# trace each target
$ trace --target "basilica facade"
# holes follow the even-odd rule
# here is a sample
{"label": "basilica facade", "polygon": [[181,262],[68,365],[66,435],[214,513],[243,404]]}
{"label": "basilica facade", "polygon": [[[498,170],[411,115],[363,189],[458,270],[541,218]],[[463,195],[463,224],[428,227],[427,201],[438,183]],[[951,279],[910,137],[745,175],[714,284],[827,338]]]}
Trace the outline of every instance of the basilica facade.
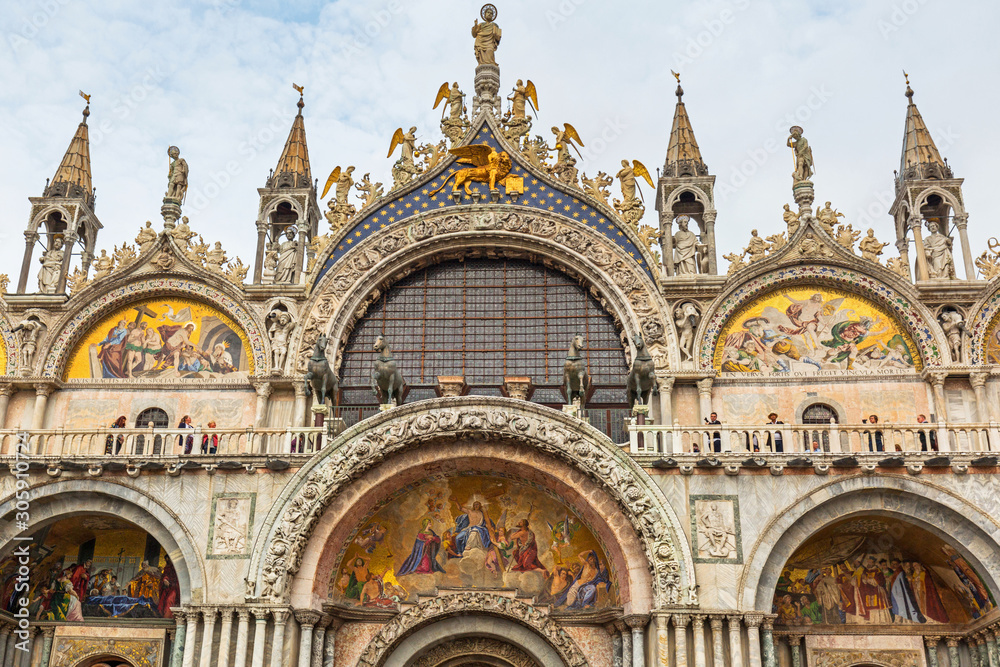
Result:
{"label": "basilica facade", "polygon": [[444,105],[439,137],[421,145],[415,128],[391,133],[391,183],[382,184],[342,164],[322,182],[309,162],[303,90],[283,150],[259,191],[256,255],[244,265],[184,214],[190,166],[173,146],[160,218],[141,226],[135,240],[102,238],[90,164],[89,103],[54,176],[31,202],[20,274],[3,291],[0,315],[0,461],[10,473],[0,477],[0,664],[49,667],[473,667],[854,667],[999,667],[1000,493],[999,483],[1000,243],[977,255],[970,246],[961,182],[934,145],[907,83],[901,161],[895,177],[894,248],[815,199],[808,128],[790,127],[787,147],[795,159],[788,200],[750,232],[744,252],[717,257],[714,177],[701,154],[680,86],[664,163],[652,172],[638,160],[623,160],[619,172],[588,175],[576,149],[584,143],[572,124],[533,128],[539,93],[532,81],[501,79],[497,10],[487,4],[471,29],[477,66],[470,100],[459,82],[442,84],[433,106]]}

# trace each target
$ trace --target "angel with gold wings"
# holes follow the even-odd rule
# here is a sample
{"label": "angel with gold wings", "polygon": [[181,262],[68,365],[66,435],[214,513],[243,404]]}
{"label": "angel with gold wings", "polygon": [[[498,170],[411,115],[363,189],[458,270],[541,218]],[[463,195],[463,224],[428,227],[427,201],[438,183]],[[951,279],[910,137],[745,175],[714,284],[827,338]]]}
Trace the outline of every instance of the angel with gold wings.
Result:
{"label": "angel with gold wings", "polygon": [[562,131],[557,127],[550,128],[555,137],[555,149],[557,152],[557,164],[564,164],[574,159],[568,150],[570,146],[580,155],[579,150],[574,142],[578,143],[581,148],[584,144],[575,128],[570,123],[565,123]]}
{"label": "angel with gold wings", "polygon": [[463,185],[466,194],[471,194],[470,186],[472,182],[488,183],[491,191],[496,189],[498,184],[506,186],[506,180],[512,168],[512,163],[509,155],[505,152],[498,152],[487,143],[453,148],[449,152],[457,157],[460,164],[468,164],[473,166],[455,171],[442,182],[441,186],[431,192],[432,196],[441,191],[452,177],[456,177],[452,192],[458,192]]}
{"label": "angel with gold wings", "polygon": [[526,85],[522,80],[518,79],[512,93],[507,99],[511,100],[512,118],[512,122],[522,121],[526,119],[526,104],[530,104],[537,117],[538,110],[537,89],[532,81],[528,80]]}
{"label": "angel with gold wings", "polygon": [[416,138],[415,134],[417,127],[411,127],[408,132],[404,134],[402,128],[397,128],[392,137],[387,157],[391,157],[397,147],[401,145],[401,159],[404,163],[413,165]]}
{"label": "angel with gold wings", "polygon": [[446,81],[439,88],[433,108],[436,109],[443,101],[447,101],[447,106],[442,108],[442,120],[447,109],[450,109],[449,118],[452,121],[459,121],[462,115],[464,95],[456,81],[450,87]]}
{"label": "angel with gold wings", "polygon": [[633,160],[631,166],[628,160],[621,160],[622,169],[616,175],[620,182],[624,205],[634,202],[637,198],[637,193],[641,196],[641,191],[637,189],[636,177],[642,177],[648,184],[651,188],[654,187],[650,174],[646,167],[639,160]]}

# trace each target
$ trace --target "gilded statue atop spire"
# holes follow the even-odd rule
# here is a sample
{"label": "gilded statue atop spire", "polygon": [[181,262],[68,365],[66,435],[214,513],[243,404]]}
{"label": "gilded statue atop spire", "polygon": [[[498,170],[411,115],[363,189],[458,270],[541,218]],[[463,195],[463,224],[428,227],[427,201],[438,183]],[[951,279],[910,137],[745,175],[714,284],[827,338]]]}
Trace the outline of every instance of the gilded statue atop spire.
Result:
{"label": "gilded statue atop spire", "polygon": [[794,182],[807,181],[814,172],[814,164],[811,149],[807,141],[803,136],[803,129],[799,126],[792,126],[789,131],[790,135],[786,144],[793,149],[795,162],[795,167],[793,175]]}
{"label": "gilded statue atop spire", "polygon": [[497,65],[495,58],[495,52],[501,39],[501,29],[494,21],[497,15],[497,8],[492,4],[485,4],[481,9],[481,16],[484,22],[480,24],[478,18],[470,31],[475,39],[474,50],[478,65]]}

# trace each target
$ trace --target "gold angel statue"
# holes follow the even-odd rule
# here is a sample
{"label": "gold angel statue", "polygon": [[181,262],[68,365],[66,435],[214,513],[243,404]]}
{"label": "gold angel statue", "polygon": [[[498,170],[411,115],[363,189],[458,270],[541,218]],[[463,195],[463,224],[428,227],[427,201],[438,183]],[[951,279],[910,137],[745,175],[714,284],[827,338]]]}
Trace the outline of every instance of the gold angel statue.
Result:
{"label": "gold angel statue", "polygon": [[654,187],[649,171],[639,160],[633,160],[630,166],[628,159],[621,161],[622,169],[615,175],[619,177],[623,199],[623,203],[628,203],[637,199],[636,195],[638,192],[640,200],[642,197],[641,190],[637,189],[636,176],[643,178],[651,188]]}
{"label": "gold angel statue", "polygon": [[557,152],[557,163],[564,163],[573,158],[569,151],[570,146],[582,157],[579,150],[574,142],[578,143],[582,148],[584,144],[577,131],[570,123],[564,123],[562,131],[557,126],[550,128],[555,137],[555,149]]}

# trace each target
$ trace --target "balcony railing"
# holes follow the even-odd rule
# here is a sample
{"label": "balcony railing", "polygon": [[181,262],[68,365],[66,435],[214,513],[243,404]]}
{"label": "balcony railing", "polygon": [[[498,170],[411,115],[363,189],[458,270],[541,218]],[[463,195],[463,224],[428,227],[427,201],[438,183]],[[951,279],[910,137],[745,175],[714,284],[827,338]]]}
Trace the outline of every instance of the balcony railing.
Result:
{"label": "balcony railing", "polygon": [[51,429],[23,431],[6,430],[0,431],[0,456],[13,456],[17,450],[31,458],[103,458],[110,457],[130,459],[175,459],[179,457],[217,457],[272,456],[316,453],[328,439],[326,427],[285,428],[212,429],[196,427],[192,429],[132,428]]}
{"label": "balcony railing", "polygon": [[802,425],[788,424],[768,428],[762,425],[716,425],[682,426],[675,422],[673,426],[629,424],[629,451],[633,454],[657,455],[731,453],[752,455],[757,453],[814,454],[835,454],[848,455],[869,453],[944,452],[960,452],[981,453],[1000,452],[1000,424],[995,422],[952,424],[859,424]]}

